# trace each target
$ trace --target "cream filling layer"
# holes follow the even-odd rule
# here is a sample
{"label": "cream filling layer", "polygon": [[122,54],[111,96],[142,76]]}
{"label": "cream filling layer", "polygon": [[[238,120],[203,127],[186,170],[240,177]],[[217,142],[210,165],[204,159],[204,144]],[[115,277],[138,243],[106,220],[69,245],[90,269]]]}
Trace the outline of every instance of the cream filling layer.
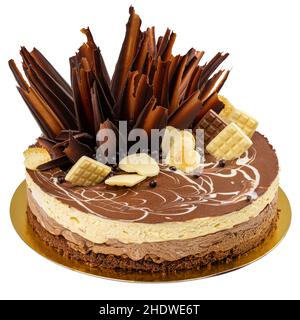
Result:
{"label": "cream filling layer", "polygon": [[263,195],[242,209],[222,216],[194,219],[182,222],[168,222],[153,224],[125,222],[116,220],[105,219],[87,212],[83,212],[75,208],[63,203],[54,197],[47,194],[32,180],[30,176],[26,173],[26,180],[28,188],[31,190],[32,196],[37,203],[44,211],[51,218],[66,229],[71,231],[94,243],[101,244],[113,239],[117,240],[123,243],[135,243],[140,244],[146,242],[156,242],[174,240],[184,240],[203,236],[232,228],[241,223],[246,222],[251,218],[256,217],[274,198],[278,190],[279,182],[279,178],[277,177]]}

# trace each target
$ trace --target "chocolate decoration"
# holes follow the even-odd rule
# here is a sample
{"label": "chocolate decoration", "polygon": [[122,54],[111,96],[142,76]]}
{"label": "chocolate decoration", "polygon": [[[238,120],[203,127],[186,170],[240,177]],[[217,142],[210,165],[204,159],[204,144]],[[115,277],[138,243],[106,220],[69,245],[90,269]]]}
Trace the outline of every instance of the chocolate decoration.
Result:
{"label": "chocolate decoration", "polygon": [[127,120],[130,126],[135,123],[141,111],[148,102],[153,95],[153,89],[150,85],[146,76],[142,74],[138,73],[138,71],[133,71],[135,72],[130,72],[128,78],[127,82],[123,96],[122,101],[124,107],[122,110],[121,119]]}
{"label": "chocolate decoration", "polygon": [[188,59],[188,55],[184,55],[186,56],[180,57],[179,62],[173,77],[171,81],[170,96],[170,100],[169,115],[171,115],[177,110],[179,106],[180,92],[179,90],[183,75],[186,65],[186,63]]}
{"label": "chocolate decoration", "polygon": [[213,59],[208,62],[203,68],[203,71],[199,80],[198,87],[200,90],[210,77],[223,61],[227,58],[229,54],[228,53],[224,54],[220,53],[217,53]]}
{"label": "chocolate decoration", "polygon": [[62,101],[47,87],[43,81],[34,70],[29,68],[30,69],[25,69],[25,73],[29,81],[31,86],[42,96],[60,120],[65,128],[71,128],[76,129],[76,121],[74,115]]}
{"label": "chocolate decoration", "polygon": [[157,104],[158,104],[166,108],[169,108],[169,73],[170,61],[163,61],[159,56],[156,70],[153,81],[153,86],[154,96],[155,96],[157,100]]}
{"label": "chocolate decoration", "polygon": [[160,106],[156,106],[156,99],[152,98],[145,107],[143,111],[141,113],[137,120],[135,128],[140,128],[144,129],[147,133],[150,138],[151,130],[152,129],[162,129],[166,126],[167,122],[167,113],[169,111],[165,108]]}
{"label": "chocolate decoration", "polygon": [[198,90],[184,102],[169,119],[168,121],[168,125],[175,127],[182,130],[188,128],[189,128],[199,111],[202,105],[200,100],[199,97],[199,90]]}
{"label": "chocolate decoration", "polygon": [[206,101],[213,93],[218,92],[219,92],[226,80],[229,74],[229,71],[221,70],[209,79],[204,87],[201,91],[200,97],[201,101]]}
{"label": "chocolate decoration", "polygon": [[213,110],[209,110],[202,118],[197,124],[194,128],[197,129],[203,129],[204,131],[204,141],[205,145],[206,145],[224,129],[227,125],[227,123],[220,118]]}
{"label": "chocolate decoration", "polygon": [[52,65],[42,54],[38,49],[34,48],[32,49],[31,55],[44,70],[62,87],[66,90],[65,91],[69,93],[69,95],[72,95],[72,90],[70,86],[65,80]]}
{"label": "chocolate decoration", "polygon": [[83,155],[91,157],[93,156],[93,150],[87,145],[80,142],[72,136],[71,135],[68,144],[68,145],[64,150],[64,152],[70,160],[74,163],[76,163]]}
{"label": "chocolate decoration", "polygon": [[130,16],[129,20],[126,26],[126,34],[116,66],[112,79],[111,87],[114,98],[117,100],[120,98],[120,93],[122,92],[126,82],[127,77],[132,65],[137,52],[138,46],[142,36],[140,31],[141,21],[140,17],[136,14],[132,6],[129,10]]}
{"label": "chocolate decoration", "polygon": [[55,114],[45,101],[41,99],[41,97],[31,88],[27,91],[21,88],[18,88],[19,91],[24,100],[36,119],[38,119],[38,122],[44,134],[50,137],[50,138],[54,138],[64,128],[62,124]]}
{"label": "chocolate decoration", "polygon": [[[126,33],[113,76],[111,81],[100,50],[96,44],[89,28],[80,29],[87,39],[80,47],[77,53],[70,58],[71,87],[46,58],[35,48],[30,52],[23,46],[20,52],[23,59],[23,69],[28,80],[28,84],[17,68],[13,60],[8,62],[19,86],[18,90],[39,125],[45,137],[54,141],[52,148],[63,153],[64,149],[72,160],[78,156],[73,156],[85,152],[90,156],[90,150],[96,148],[96,136],[100,128],[108,126],[116,129],[120,120],[127,120],[129,132],[132,128],[144,128],[149,134],[152,129],[160,129],[165,127],[167,123],[181,129],[192,128],[208,110],[212,109],[219,113],[224,106],[218,99],[218,93],[228,76],[228,71],[216,71],[229,54],[218,53],[206,64],[198,66],[204,52],[191,49],[184,55],[173,56],[172,50],[176,39],[176,34],[169,29],[156,42],[154,26],[141,32],[141,19],[135,12],[132,6],[129,10],[130,15],[126,28]],[[73,142],[69,145],[68,133],[72,136]],[[77,144],[83,144],[83,146],[73,147]]]}
{"label": "chocolate decoration", "polygon": [[186,89],[190,81],[195,69],[199,63],[204,54],[204,52],[202,51],[198,51],[189,57],[190,61],[191,62],[187,61],[187,65],[183,75],[183,78],[179,88],[179,92],[180,96],[184,95]]}
{"label": "chocolate decoration", "polygon": [[63,155],[65,156],[60,157],[56,159],[54,159],[48,162],[37,167],[37,170],[42,171],[48,171],[55,168],[62,167],[66,166],[71,164],[71,163],[67,156]]}
{"label": "chocolate decoration", "polygon": [[25,73],[27,68],[28,69],[33,69],[40,78],[49,89],[52,90],[55,95],[68,107],[71,112],[73,112],[73,99],[71,95],[69,94],[69,90],[67,90],[56,81],[52,76],[47,73],[47,71],[42,68],[34,58],[27,50],[25,47],[21,47],[20,53],[23,59],[23,68]]}

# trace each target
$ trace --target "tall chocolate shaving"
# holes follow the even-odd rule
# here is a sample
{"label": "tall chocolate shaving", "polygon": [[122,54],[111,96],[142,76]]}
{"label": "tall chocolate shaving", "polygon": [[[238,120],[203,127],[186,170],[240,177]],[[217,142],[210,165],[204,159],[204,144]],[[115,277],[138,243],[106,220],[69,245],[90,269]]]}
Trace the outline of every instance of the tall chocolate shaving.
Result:
{"label": "tall chocolate shaving", "polygon": [[127,77],[132,65],[137,52],[138,47],[141,40],[141,30],[140,32],[141,21],[140,17],[136,14],[133,7],[129,8],[130,17],[126,27],[126,33],[125,37],[119,57],[115,69],[112,79],[111,87],[114,98],[118,100],[126,82]]}
{"label": "tall chocolate shaving", "polygon": [[92,156],[95,148],[101,148],[101,130],[107,128],[118,134],[118,122],[126,119],[129,133],[133,128],[143,128],[149,135],[152,129],[162,129],[169,124],[180,129],[191,128],[198,123],[207,111],[211,109],[218,113],[224,106],[218,98],[218,94],[227,78],[230,71],[217,70],[229,54],[217,53],[209,62],[199,65],[204,53],[191,48],[185,55],[173,55],[173,48],[177,35],[169,29],[156,40],[154,27],[141,31],[141,19],[130,6],[126,32],[114,73],[111,80],[100,50],[96,44],[89,28],[80,29],[87,39],[81,46],[76,54],[69,59],[70,65],[71,87],[67,82],[44,56],[40,51],[34,48],[30,53],[25,47],[21,47],[22,65],[27,81],[23,77],[12,59],[8,62],[18,84],[18,90],[43,132],[44,145],[55,150],[55,160],[43,166],[44,171],[59,165],[70,165],[82,155]]}

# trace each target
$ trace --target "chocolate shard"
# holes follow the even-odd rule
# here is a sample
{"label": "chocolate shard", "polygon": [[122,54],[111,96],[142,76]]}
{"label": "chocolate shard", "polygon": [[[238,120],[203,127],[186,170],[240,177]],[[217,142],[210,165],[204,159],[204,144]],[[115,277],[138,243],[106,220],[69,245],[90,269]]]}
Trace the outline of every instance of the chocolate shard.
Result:
{"label": "chocolate shard", "polygon": [[210,77],[216,70],[223,61],[227,58],[229,54],[228,53],[224,54],[223,54],[219,52],[203,67],[203,71],[199,80],[198,88],[201,89],[206,82]]}
{"label": "chocolate shard", "polygon": [[49,153],[50,154],[52,159],[56,159],[61,157],[64,156],[63,152],[59,149],[54,148],[54,146],[56,142],[45,137],[42,136],[37,139],[37,145],[42,147],[46,149]]}
{"label": "chocolate shard", "polygon": [[74,115],[60,99],[56,96],[54,92],[47,87],[43,81],[35,71],[29,67],[29,68],[25,67],[25,73],[29,81],[31,86],[40,94],[62,123],[64,127],[74,129],[76,128],[76,121]]}
{"label": "chocolate shard", "polygon": [[217,114],[221,112],[221,111],[224,107],[225,106],[223,102],[218,98],[218,93],[217,91],[211,95],[205,102],[205,105],[207,105],[209,109],[210,109],[214,110]]}
{"label": "chocolate shard", "polygon": [[187,87],[185,94],[185,98],[187,99],[191,94],[197,90],[198,90],[198,86],[200,77],[202,72],[203,72],[203,68],[202,68],[199,66],[197,66],[194,70],[190,80]]}
{"label": "chocolate shard", "polygon": [[47,71],[43,69],[30,53],[29,53],[25,47],[21,47],[20,53],[23,59],[23,65],[24,71],[29,68],[33,69],[40,78],[49,89],[52,90],[55,95],[69,108],[70,112],[74,113],[74,109],[73,98],[69,91],[64,88],[64,86],[61,86],[60,83],[55,80],[51,75],[47,73]]}
{"label": "chocolate shard", "polygon": [[205,101],[215,92],[219,92],[228,77],[229,73],[229,70],[220,70],[220,71],[213,75],[207,82],[201,91],[200,95],[200,99],[204,102]]}
{"label": "chocolate shard", "polygon": [[218,94],[216,91],[215,93],[211,95],[209,99],[208,99],[204,102],[203,103],[202,107],[199,111],[195,118],[194,123],[196,125],[208,111],[212,109],[216,112],[220,112],[217,110],[221,110],[224,106],[224,105],[218,98]]}
{"label": "chocolate shard", "polygon": [[141,128],[145,130],[149,137],[151,133],[151,129],[160,129],[164,128],[167,124],[167,118],[168,110],[165,108],[161,106],[157,106],[156,103],[156,99],[152,98],[145,107],[138,118],[134,128]]}
{"label": "chocolate shard", "polygon": [[159,40],[157,48],[157,54],[158,58],[160,56],[163,61],[169,60],[171,58],[172,54],[172,49],[176,39],[176,34],[169,29],[167,29],[164,36]]}
{"label": "chocolate shard", "polygon": [[80,31],[86,35],[88,41],[81,46],[79,50],[79,55],[80,59],[86,58],[97,81],[99,86],[101,87],[102,94],[105,96],[101,100],[105,99],[107,104],[111,109],[115,102],[110,87],[111,83],[109,75],[103,58],[100,50],[95,43],[91,32],[89,28],[84,28]]}
{"label": "chocolate shard", "polygon": [[156,71],[154,76],[153,83],[154,96],[155,96],[157,100],[157,104],[162,106],[166,108],[169,108],[169,73],[170,61],[163,61],[159,56],[158,59]]}
{"label": "chocolate shard", "polygon": [[23,77],[21,73],[17,67],[14,60],[12,59],[10,59],[8,63],[9,63],[9,66],[19,86],[24,90],[28,92],[29,90],[29,86],[28,84]]}
{"label": "chocolate shard", "polygon": [[155,27],[150,27],[152,28],[147,28],[146,32],[147,32],[149,38],[148,45],[148,51],[151,57],[155,58],[157,55],[156,47],[155,32]]}
{"label": "chocolate shard", "polygon": [[[108,149],[115,150],[116,146],[120,145],[120,144],[125,146],[127,145],[125,141],[126,137],[124,137],[120,136],[118,129],[108,118],[103,124],[102,122],[96,136],[96,142],[97,146],[96,155],[96,159],[101,162],[105,162],[106,160],[107,159],[103,159],[103,156],[107,157],[108,155]],[[118,151],[115,158],[109,160],[113,163],[118,161]]]}
{"label": "chocolate shard", "polygon": [[135,71],[130,73],[126,84],[123,96],[122,101],[124,107],[122,110],[121,119],[129,121],[129,126],[132,126],[136,121],[139,115],[143,108],[148,102],[153,95],[153,89],[150,85],[146,76]]}
{"label": "chocolate shard", "polygon": [[65,89],[65,91],[72,95],[72,90],[70,86],[67,82],[52,65],[37,48],[33,48],[31,55],[35,60],[51,77]]}
{"label": "chocolate shard", "polygon": [[71,162],[75,163],[83,156],[85,156],[92,157],[94,152],[93,151],[89,146],[85,144],[80,142],[72,136],[71,135],[68,144],[68,145],[64,150],[64,152]]}
{"label": "chocolate shard", "polygon": [[147,31],[142,33],[142,39],[140,45],[138,49],[138,52],[136,56],[133,64],[131,68],[131,71],[138,71],[139,73],[143,73],[144,67],[149,51],[149,41],[150,41],[149,37],[149,33]]}
{"label": "chocolate shard", "polygon": [[44,171],[50,170],[59,167],[63,167],[71,165],[71,163],[67,156],[63,155],[65,156],[60,157],[56,159],[54,159],[48,162],[37,167],[37,170]]}
{"label": "chocolate shard", "polygon": [[168,123],[168,125],[172,126],[181,130],[185,129],[190,127],[199,111],[202,105],[201,101],[199,98],[199,90],[198,90],[191,96],[185,101],[183,102],[173,115],[169,118]]}
{"label": "chocolate shard", "polygon": [[90,92],[89,71],[85,69],[80,65],[72,69],[72,84],[75,106],[75,110],[77,122],[78,127],[80,131],[88,132],[89,133],[94,134],[94,124],[92,104]]}
{"label": "chocolate shard", "polygon": [[21,88],[18,88],[19,91],[24,100],[40,126],[44,134],[50,138],[54,139],[54,138],[60,131],[64,129],[63,125],[52,110],[42,98],[31,88],[27,91]]}
{"label": "chocolate shard", "polygon": [[133,7],[130,7],[129,11],[130,15],[129,20],[126,27],[126,33],[125,37],[120,53],[115,69],[112,79],[111,89],[114,97],[116,101],[119,99],[125,85],[127,77],[135,58],[139,45],[142,35],[140,29],[141,24],[141,20],[139,16],[135,12]]}
{"label": "chocolate shard", "polygon": [[172,78],[170,78],[171,83],[170,86],[170,98],[169,115],[171,115],[177,110],[179,106],[180,96],[180,91],[179,91],[181,83],[182,83],[182,79],[188,58],[188,55],[184,55],[186,56],[180,57],[177,68],[176,69]]}
{"label": "chocolate shard", "polygon": [[61,132],[55,137],[55,141],[64,141],[69,139],[70,135],[70,134],[74,136],[75,135],[80,133],[80,131],[78,130],[61,130]]}
{"label": "chocolate shard", "polygon": [[181,97],[184,96],[186,90],[190,81],[191,81],[194,70],[195,70],[204,54],[204,51],[195,51],[194,56],[190,55],[187,62],[186,68],[185,68],[182,80],[180,84],[179,91],[179,93]]}
{"label": "chocolate shard", "polygon": [[96,133],[100,126],[100,124],[106,120],[106,118],[103,112],[103,108],[102,108],[98,90],[96,82],[94,82],[93,86],[91,89],[91,98],[93,114],[93,120],[94,130]]}

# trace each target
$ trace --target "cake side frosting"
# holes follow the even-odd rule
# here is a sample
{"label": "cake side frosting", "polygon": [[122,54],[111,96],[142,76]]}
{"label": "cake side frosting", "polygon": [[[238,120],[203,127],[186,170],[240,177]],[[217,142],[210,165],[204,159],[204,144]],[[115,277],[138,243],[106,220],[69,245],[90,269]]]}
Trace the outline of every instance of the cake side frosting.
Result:
{"label": "cake side frosting", "polygon": [[221,216],[193,219],[182,222],[168,222],[152,224],[134,222],[126,222],[118,220],[104,219],[96,215],[81,211],[73,207],[72,208],[46,193],[27,176],[27,183],[33,198],[36,202],[44,211],[51,218],[66,229],[71,231],[94,243],[104,243],[109,240],[114,239],[124,243],[136,243],[165,241],[179,239],[188,239],[206,235],[231,228],[256,216],[272,201],[276,194],[278,189],[278,178],[276,178],[264,194],[251,203],[239,210]]}
{"label": "cake side frosting", "polygon": [[161,263],[165,261],[175,261],[190,256],[205,256],[213,252],[225,252],[236,246],[241,246],[243,242],[245,247],[249,246],[255,238],[265,236],[265,230],[269,230],[277,214],[277,196],[255,217],[251,218],[247,221],[235,226],[229,230],[225,230],[203,236],[190,239],[162,241],[158,242],[130,243],[126,244],[116,240],[109,240],[102,244],[94,243],[64,228],[47,215],[38,205],[32,197],[30,192],[28,192],[28,197],[30,205],[29,218],[32,214],[45,231],[65,241],[65,245],[82,254],[87,255],[91,253],[96,255],[100,254],[117,256],[121,257],[125,256],[132,260],[137,261],[149,257],[156,263]]}

